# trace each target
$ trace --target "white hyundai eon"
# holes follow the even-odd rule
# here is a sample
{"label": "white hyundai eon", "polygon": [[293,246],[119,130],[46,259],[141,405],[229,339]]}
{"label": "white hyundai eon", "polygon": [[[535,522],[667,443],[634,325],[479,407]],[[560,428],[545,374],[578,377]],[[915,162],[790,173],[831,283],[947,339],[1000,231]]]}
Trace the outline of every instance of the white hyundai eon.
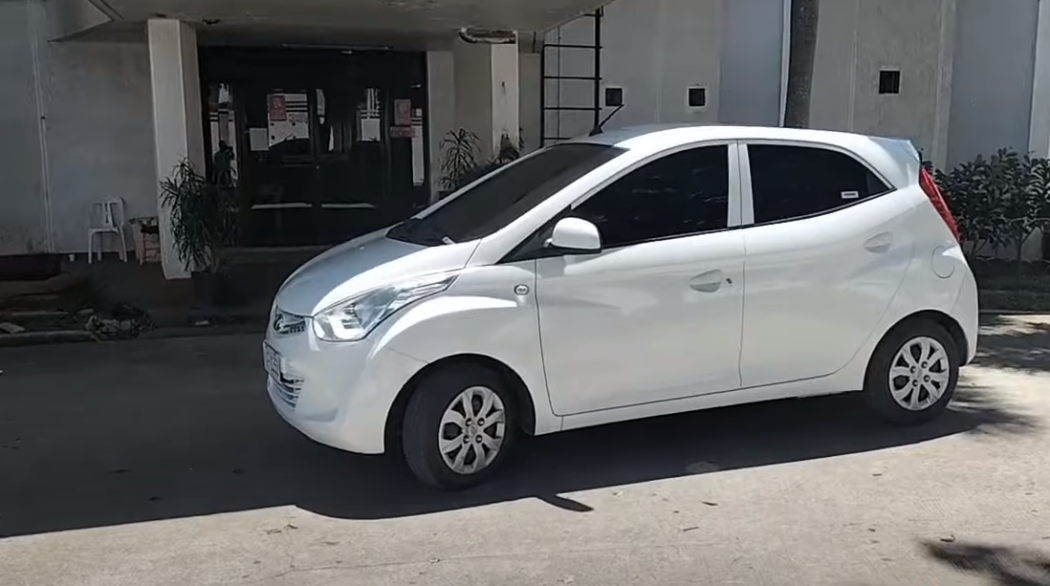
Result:
{"label": "white hyundai eon", "polygon": [[924,422],[940,414],[954,395],[960,368],[975,356],[978,326],[977,292],[949,209],[911,142],[851,134],[778,128],[698,126],[613,131],[544,148],[478,180],[404,222],[329,250],[291,274],[276,296],[263,350],[270,398],[282,418],[317,442],[360,454],[399,454],[422,483],[448,489],[477,484],[496,471],[521,433],[537,435],[640,418],[761,401],[860,391],[878,416],[899,424]]}

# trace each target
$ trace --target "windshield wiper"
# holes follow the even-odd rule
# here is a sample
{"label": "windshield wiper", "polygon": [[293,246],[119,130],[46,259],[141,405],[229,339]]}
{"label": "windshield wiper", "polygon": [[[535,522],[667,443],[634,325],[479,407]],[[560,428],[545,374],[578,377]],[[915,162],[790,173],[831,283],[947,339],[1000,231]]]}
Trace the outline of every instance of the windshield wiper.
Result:
{"label": "windshield wiper", "polygon": [[387,235],[389,238],[405,241],[410,241],[410,237],[411,227],[420,220],[414,218],[410,218],[395,225],[388,230]]}

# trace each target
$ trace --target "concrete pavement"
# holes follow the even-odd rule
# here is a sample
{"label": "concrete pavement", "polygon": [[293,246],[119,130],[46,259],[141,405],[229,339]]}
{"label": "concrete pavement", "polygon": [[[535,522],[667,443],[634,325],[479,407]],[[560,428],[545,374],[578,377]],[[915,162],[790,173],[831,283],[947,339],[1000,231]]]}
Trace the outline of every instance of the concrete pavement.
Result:
{"label": "concrete pavement", "polygon": [[385,460],[344,454],[310,443],[285,426],[272,412],[262,388],[259,340],[249,335],[0,350],[0,585],[279,585],[672,585],[730,584],[807,585],[959,585],[1050,586],[1050,317],[988,318],[978,365],[966,369],[964,385],[950,414],[928,427],[902,430],[874,424],[852,396],[749,406],[631,423],[531,440],[510,471],[491,485],[458,495],[427,492]]}

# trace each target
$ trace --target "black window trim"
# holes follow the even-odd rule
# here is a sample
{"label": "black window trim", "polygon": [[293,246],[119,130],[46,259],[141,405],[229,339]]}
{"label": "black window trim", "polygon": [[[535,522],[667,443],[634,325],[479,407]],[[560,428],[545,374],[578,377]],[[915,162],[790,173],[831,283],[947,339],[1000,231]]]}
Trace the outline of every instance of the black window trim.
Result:
{"label": "black window trim", "polygon": [[[746,224],[741,217],[741,228],[751,228],[775,225],[809,219],[831,214],[886,196],[901,189],[855,152],[835,144],[795,140],[761,139],[740,139],[738,143],[741,205],[750,204],[751,222]],[[750,145],[759,146],[781,146],[822,149],[845,155],[863,166],[887,187],[885,191],[823,211],[801,216],[766,222],[754,222],[754,200],[749,149]]]}
{"label": "black window trim", "polygon": [[[725,228],[695,232],[640,241],[611,248],[602,247],[600,254],[610,251],[652,243],[731,231],[747,227],[743,224],[742,211],[743,192],[742,171],[739,150],[743,143],[740,139],[707,139],[680,145],[659,151],[626,167],[593,188],[557,213],[537,229],[524,238],[495,264],[508,264],[526,261],[567,256],[566,253],[541,247],[531,251],[526,250],[539,236],[552,229],[557,222],[566,217],[574,209],[627,175],[657,160],[689,150],[706,147],[727,146],[727,157],[729,193]],[[733,202],[734,189],[736,193],[736,202],[738,213],[734,225]]]}

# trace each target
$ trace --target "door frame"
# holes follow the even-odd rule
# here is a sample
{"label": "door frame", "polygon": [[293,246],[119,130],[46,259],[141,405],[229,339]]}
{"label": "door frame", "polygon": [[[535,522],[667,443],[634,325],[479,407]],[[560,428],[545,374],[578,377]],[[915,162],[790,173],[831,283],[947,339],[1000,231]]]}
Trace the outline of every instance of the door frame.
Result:
{"label": "door frame", "polygon": [[[381,195],[395,209],[405,208],[416,209],[430,203],[432,174],[429,136],[430,114],[429,109],[426,53],[373,50],[368,51],[306,48],[289,49],[266,47],[216,47],[203,46],[199,48],[203,135],[205,147],[205,173],[212,173],[210,113],[208,94],[212,83],[230,85],[233,95],[239,172],[247,149],[246,113],[242,101],[236,98],[238,88],[248,85],[259,87],[268,85],[303,86],[307,91],[311,162],[314,167],[310,184],[313,228],[320,229],[321,203],[319,136],[316,90],[325,87],[321,80],[343,75],[349,87],[381,89],[380,145],[382,150]],[[423,97],[413,108],[422,108],[423,183],[410,189],[396,188],[390,131],[394,94],[421,89]],[[243,222],[250,204],[242,181],[238,181],[238,207]],[[303,244],[276,248],[300,248],[315,244]],[[329,247],[337,243],[320,244]]]}
{"label": "door frame", "polygon": [[[740,302],[740,318],[744,314],[743,300],[745,281],[743,277],[746,253],[743,243],[744,234],[740,229],[748,227],[741,224],[742,192],[740,157],[741,141],[736,139],[699,140],[644,156],[625,165],[571,202],[526,238],[500,262],[509,264],[527,261],[535,261],[537,304],[542,349],[549,345],[542,342],[544,335],[542,289],[544,267],[560,261],[566,265],[582,263],[632,248],[667,245],[689,239],[719,237],[738,238],[740,242],[739,268],[735,293]],[[549,255],[528,253],[526,244],[542,239],[546,232],[566,213],[593,197],[599,196],[606,189],[633,172],[661,159],[694,149],[726,146],[728,181],[727,224],[725,229],[698,233],[677,235],[673,237],[646,241],[614,248],[605,248],[599,253],[591,255]],[[548,378],[548,397],[553,412],[558,416],[567,418],[592,416],[602,412],[612,413],[646,406],[652,403],[669,403],[694,399],[705,396],[732,393],[740,390],[739,349],[743,337],[738,337],[737,387],[712,391],[699,391],[694,395],[660,399],[653,402],[645,402],[574,412],[558,412],[557,401],[549,385],[550,374],[545,365],[545,374]],[[571,260],[575,256],[582,257],[577,261]]]}

